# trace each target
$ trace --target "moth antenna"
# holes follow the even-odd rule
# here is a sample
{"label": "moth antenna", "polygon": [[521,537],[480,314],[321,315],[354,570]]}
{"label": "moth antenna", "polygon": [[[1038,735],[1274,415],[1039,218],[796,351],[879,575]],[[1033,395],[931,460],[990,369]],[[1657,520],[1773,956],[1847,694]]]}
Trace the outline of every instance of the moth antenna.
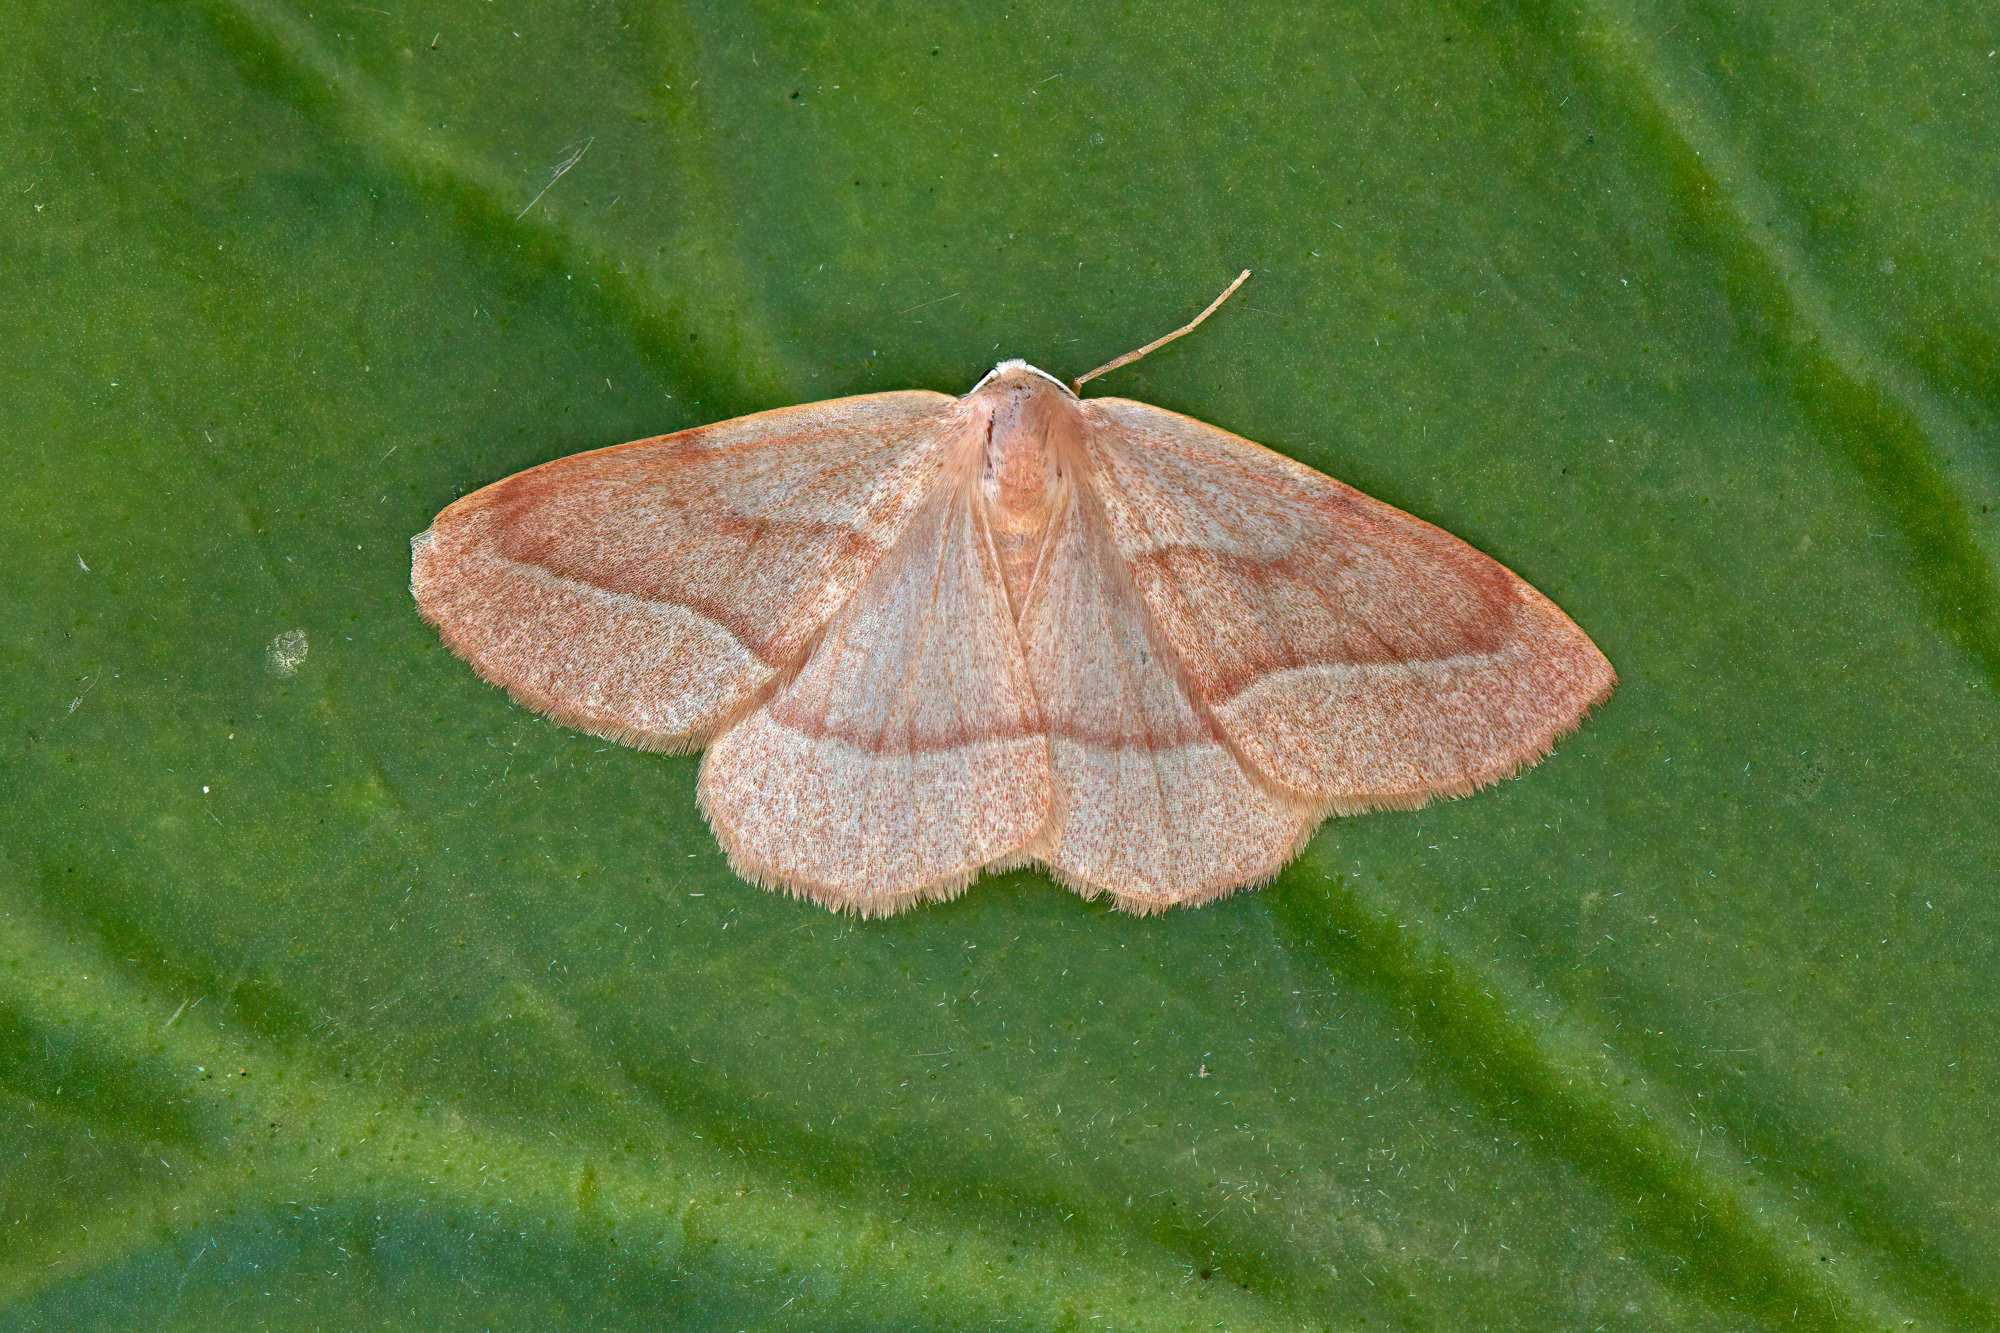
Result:
{"label": "moth antenna", "polygon": [[1126,353],[1072,381],[1071,391],[1079,393],[1083,384],[1090,380],[1131,363],[1164,345],[1192,331],[1214,313],[1251,275],[1251,270],[1245,268],[1206,309],[1185,325],[1137,349]]}

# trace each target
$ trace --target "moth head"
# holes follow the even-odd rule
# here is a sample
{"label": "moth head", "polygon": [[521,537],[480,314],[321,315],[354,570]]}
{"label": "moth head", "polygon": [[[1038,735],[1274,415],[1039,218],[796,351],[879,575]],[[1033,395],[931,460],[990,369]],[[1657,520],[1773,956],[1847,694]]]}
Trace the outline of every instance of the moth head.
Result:
{"label": "moth head", "polygon": [[976,395],[998,380],[1016,381],[1025,378],[1037,378],[1052,385],[1064,395],[1073,399],[1075,395],[1065,383],[1046,372],[1021,359],[1008,359],[1001,362],[981,378],[967,397]]}

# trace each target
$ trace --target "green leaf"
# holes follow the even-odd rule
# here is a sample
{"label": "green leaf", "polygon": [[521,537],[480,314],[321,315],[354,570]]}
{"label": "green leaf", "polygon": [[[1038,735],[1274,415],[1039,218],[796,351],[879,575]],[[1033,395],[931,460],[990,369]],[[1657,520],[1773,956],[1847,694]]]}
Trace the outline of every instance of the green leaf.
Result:
{"label": "green leaf", "polygon": [[[7,435],[0,729],[0,1328],[426,1327],[1879,1329],[2000,1327],[2000,781],[2000,289],[2000,61],[1984,14],[1938,1],[1744,9],[1707,4],[977,6],[29,3],[0,16],[0,392]],[[1271,445],[1474,541],[1569,610],[1621,670],[1620,692],[1538,769],[1462,802],[1331,822],[1275,884],[1200,911],[1133,920],[1021,872],[888,921],[852,922],[736,881],[693,806],[694,761],[610,747],[523,712],[449,656],[409,603],[407,539],[457,494],[553,456],[789,403],[902,386],[961,391],[1006,355],[1071,376],[1182,322],[1246,265],[1256,278],[1202,330],[1094,387],[1190,413]]]}

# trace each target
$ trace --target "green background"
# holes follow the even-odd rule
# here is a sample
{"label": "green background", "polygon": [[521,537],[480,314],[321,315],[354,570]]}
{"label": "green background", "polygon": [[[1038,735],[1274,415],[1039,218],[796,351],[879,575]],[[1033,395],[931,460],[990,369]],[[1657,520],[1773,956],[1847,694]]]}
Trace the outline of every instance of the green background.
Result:
{"label": "green background", "polygon": [[[1890,1329],[2000,1327],[2000,944],[2000,592],[2000,21],[1968,4],[1231,4],[834,6],[106,1],[9,4],[0,20],[0,392],[8,498],[0,512],[0,1327]],[[846,920],[736,881],[693,807],[695,762],[614,748],[524,713],[444,651],[409,603],[407,539],[457,494],[553,456],[774,406],[884,388],[963,390],[1002,356],[1071,376],[1183,321],[1243,266],[1257,275],[1201,332],[1092,387],[1187,412],[1271,445],[1468,538],[1544,589],[1591,633],[1623,676],[1613,700],[1537,770],[1459,803],[1331,822],[1274,885],[1200,911],[1133,920],[1021,872],[883,923]]]}

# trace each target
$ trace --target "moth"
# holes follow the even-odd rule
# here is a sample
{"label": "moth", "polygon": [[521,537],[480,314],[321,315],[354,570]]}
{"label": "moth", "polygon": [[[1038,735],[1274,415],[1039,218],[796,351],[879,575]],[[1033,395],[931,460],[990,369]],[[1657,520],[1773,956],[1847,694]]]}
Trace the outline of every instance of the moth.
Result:
{"label": "moth", "polygon": [[915,389],[792,406],[546,462],[458,499],[413,540],[412,594],[447,646],[523,705],[589,733],[658,752],[703,750],[697,800],[736,874],[837,909],[873,916],[957,894],[986,870],[1036,864],[1069,888],[1139,914],[1204,902],[1274,877],[1324,818],[1462,795],[1540,760],[1615,684],[1607,659],[1563,612],[1512,572],[1444,531],[1221,428],[1133,400],[1078,396],[1083,382],[1188,331],[1195,322],[1069,385],[1021,360],[1004,360],[961,397]]}

